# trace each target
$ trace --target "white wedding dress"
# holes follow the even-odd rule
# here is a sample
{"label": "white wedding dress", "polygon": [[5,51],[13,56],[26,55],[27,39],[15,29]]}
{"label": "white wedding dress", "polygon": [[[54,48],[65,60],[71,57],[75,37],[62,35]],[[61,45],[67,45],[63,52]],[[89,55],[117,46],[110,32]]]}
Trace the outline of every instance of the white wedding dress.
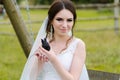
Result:
{"label": "white wedding dress", "polygon": [[[69,71],[72,61],[73,56],[78,42],[80,40],[76,38],[75,39],[75,40],[71,42],[68,48],[59,54],[57,56],[61,63],[67,71]],[[58,75],[55,69],[51,63],[52,62],[46,62],[43,66],[43,68],[37,79],[38,80],[61,80],[60,76]],[[79,80],[89,80],[88,74],[87,71],[86,67],[84,64],[81,75]]]}

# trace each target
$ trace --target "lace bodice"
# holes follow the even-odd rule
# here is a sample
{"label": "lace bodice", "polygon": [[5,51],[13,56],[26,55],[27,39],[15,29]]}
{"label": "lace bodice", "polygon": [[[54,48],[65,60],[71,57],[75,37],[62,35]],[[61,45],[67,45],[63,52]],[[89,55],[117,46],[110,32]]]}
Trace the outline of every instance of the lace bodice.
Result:
{"label": "lace bodice", "polygon": [[[79,39],[75,39],[75,40],[71,42],[68,48],[59,54],[57,56],[61,63],[67,71],[68,70],[69,70],[71,65],[74,52],[76,48],[77,44],[79,41]],[[46,62],[44,65],[42,70],[40,74],[39,75],[37,80],[61,80],[60,76],[59,76],[51,63],[52,62]],[[85,65],[84,65],[81,77],[82,79],[79,80],[88,80],[87,70],[86,69]]]}

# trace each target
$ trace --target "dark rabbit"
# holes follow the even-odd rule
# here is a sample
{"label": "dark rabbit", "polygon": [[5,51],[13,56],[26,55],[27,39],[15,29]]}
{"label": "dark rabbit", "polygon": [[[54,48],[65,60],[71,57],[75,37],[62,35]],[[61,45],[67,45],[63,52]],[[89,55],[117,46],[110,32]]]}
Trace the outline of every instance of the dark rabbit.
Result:
{"label": "dark rabbit", "polygon": [[43,48],[49,51],[50,50],[50,46],[46,39],[46,38],[42,39],[41,38],[42,46]]}

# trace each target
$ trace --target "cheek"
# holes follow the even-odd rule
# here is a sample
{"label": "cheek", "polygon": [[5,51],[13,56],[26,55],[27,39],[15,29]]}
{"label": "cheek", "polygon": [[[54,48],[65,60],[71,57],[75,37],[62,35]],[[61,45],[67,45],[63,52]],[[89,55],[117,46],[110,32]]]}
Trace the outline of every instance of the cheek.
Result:
{"label": "cheek", "polygon": [[52,23],[53,26],[58,27],[59,25],[59,23],[58,22],[54,20]]}
{"label": "cheek", "polygon": [[71,29],[72,31],[72,26],[68,27],[69,32]]}
{"label": "cheek", "polygon": [[58,31],[59,27],[57,24],[53,24],[54,31]]}
{"label": "cheek", "polygon": [[71,29],[73,28],[73,23],[70,23],[68,28]]}

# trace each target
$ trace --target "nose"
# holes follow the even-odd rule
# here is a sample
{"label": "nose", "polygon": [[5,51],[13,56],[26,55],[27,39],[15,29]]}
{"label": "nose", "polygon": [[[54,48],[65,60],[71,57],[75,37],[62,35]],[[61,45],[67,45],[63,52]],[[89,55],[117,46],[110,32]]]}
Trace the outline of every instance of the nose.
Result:
{"label": "nose", "polygon": [[63,27],[66,28],[67,26],[67,21],[63,21]]}

